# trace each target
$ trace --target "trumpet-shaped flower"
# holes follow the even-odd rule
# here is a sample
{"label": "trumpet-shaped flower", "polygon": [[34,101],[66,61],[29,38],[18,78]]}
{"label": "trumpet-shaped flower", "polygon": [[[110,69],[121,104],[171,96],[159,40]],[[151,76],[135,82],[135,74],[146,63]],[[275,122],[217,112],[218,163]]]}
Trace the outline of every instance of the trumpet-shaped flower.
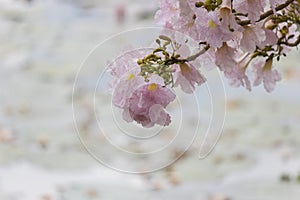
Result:
{"label": "trumpet-shaped flower", "polygon": [[257,46],[258,46],[263,42],[266,40],[266,33],[261,26],[257,26],[248,26],[244,27],[243,35],[241,40],[240,41],[240,47],[243,51],[251,53],[255,51],[256,47]]}
{"label": "trumpet-shaped flower", "polygon": [[235,87],[239,87],[242,86],[251,91],[251,84],[249,79],[247,75],[246,76],[246,71],[248,67],[251,60],[252,59],[246,56],[240,61],[236,63],[237,64],[231,67],[227,67],[224,72],[225,77],[229,79],[230,86],[231,85]]}
{"label": "trumpet-shaped flower", "polygon": [[[194,14],[196,14],[195,25],[196,23],[198,29],[199,37],[202,41],[205,41],[213,47],[218,48],[222,46],[223,42],[225,42],[234,38],[235,37],[234,33],[229,30],[228,27],[224,29],[223,25],[221,23],[218,13],[214,12],[207,12],[205,9],[199,8],[197,12]],[[227,22],[230,23],[230,20],[229,18]]]}
{"label": "trumpet-shaped flower", "polygon": [[253,85],[256,86],[260,84],[263,82],[265,90],[268,92],[272,92],[274,90],[276,83],[276,82],[281,80],[281,77],[279,73],[276,69],[272,69],[272,59],[268,59],[265,63],[264,61],[259,61],[253,64],[254,71],[255,75],[255,79]]}
{"label": "trumpet-shaped flower", "polygon": [[130,122],[133,120],[145,127],[151,127],[157,124],[164,126],[170,125],[171,118],[169,114],[164,110],[168,104],[174,100],[176,96],[170,89],[161,85],[154,83],[146,84],[141,86],[134,91],[128,100],[128,106],[124,108],[123,115],[124,120]]}
{"label": "trumpet-shaped flower", "polygon": [[124,79],[121,79],[115,86],[113,92],[113,98],[112,100],[114,105],[120,108],[126,107],[128,103],[128,99],[134,91],[138,85],[140,85],[144,83],[144,81],[142,77],[138,76],[135,74],[129,72]]}
{"label": "trumpet-shaped flower", "polygon": [[177,77],[176,79],[175,86],[180,86],[183,91],[187,93],[192,93],[195,89],[195,85],[199,85],[203,84],[206,80],[205,78],[194,66],[186,64],[187,63],[184,63],[180,64],[180,70],[176,73]]}
{"label": "trumpet-shaped flower", "polygon": [[237,63],[235,59],[235,51],[237,50],[227,45],[227,43],[223,43],[222,47],[217,49],[216,53],[215,54],[216,61],[215,62],[218,67],[223,71],[227,71],[226,70],[231,68],[235,66]]}
{"label": "trumpet-shaped flower", "polygon": [[240,13],[247,14],[248,18],[250,19],[251,23],[255,23],[260,17],[261,14],[264,10],[264,8],[266,4],[266,0],[234,0],[233,3],[233,7],[236,11]]}
{"label": "trumpet-shaped flower", "polygon": [[242,86],[251,91],[251,85],[249,79],[245,73],[245,69],[239,68],[241,67],[235,66],[237,67],[233,67],[231,70],[225,71],[225,75],[229,80],[230,85],[235,86],[233,87],[238,87]]}

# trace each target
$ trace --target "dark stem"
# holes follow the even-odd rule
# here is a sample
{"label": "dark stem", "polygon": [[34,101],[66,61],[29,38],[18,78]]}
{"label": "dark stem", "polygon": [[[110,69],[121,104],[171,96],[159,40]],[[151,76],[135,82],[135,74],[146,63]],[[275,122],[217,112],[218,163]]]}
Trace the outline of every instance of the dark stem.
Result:
{"label": "dark stem", "polygon": [[206,52],[210,47],[209,45],[206,45],[202,50],[195,54],[186,58],[185,61],[187,61],[187,62],[195,60],[195,59]]}
{"label": "dark stem", "polygon": [[299,35],[296,41],[292,43],[282,41],[282,42],[279,43],[282,44],[292,47],[298,46],[296,45],[300,44],[300,35]]}

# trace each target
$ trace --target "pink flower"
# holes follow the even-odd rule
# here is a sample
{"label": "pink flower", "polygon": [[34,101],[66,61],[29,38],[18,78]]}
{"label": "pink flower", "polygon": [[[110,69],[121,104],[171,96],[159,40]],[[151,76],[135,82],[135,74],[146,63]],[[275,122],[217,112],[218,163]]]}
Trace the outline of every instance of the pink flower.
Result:
{"label": "pink flower", "polygon": [[127,122],[131,122],[133,120],[145,127],[151,127],[157,124],[164,126],[168,126],[171,121],[171,118],[167,112],[163,109],[171,102],[176,98],[175,94],[168,88],[158,84],[153,83],[147,84],[141,86],[134,91],[128,100],[128,107],[125,108],[123,112],[123,117]]}
{"label": "pink flower", "polygon": [[174,20],[178,18],[179,18],[180,11],[179,6],[179,1],[177,0],[159,0],[158,3],[159,3],[159,7],[160,9],[156,12],[155,17],[154,17],[157,24],[165,26],[168,25],[168,26],[171,25],[172,26]]}
{"label": "pink flower", "polygon": [[197,27],[195,23],[195,16],[196,18],[195,11],[195,3],[190,0],[179,0],[180,10],[180,17],[176,23],[179,28],[177,30],[176,28],[174,29],[186,34],[187,34],[194,39],[197,40],[199,39],[199,36]]}
{"label": "pink flower", "polygon": [[247,75],[246,74],[246,70],[251,60],[246,56],[234,66],[226,68],[226,69],[224,72],[225,77],[229,79],[230,86],[231,85],[235,87],[239,87],[242,86],[251,91],[251,84]]}
{"label": "pink flower", "polygon": [[274,90],[276,83],[276,81],[280,81],[281,79],[281,77],[279,73],[276,69],[272,69],[272,65],[273,59],[268,59],[266,62],[262,61],[261,60],[253,64],[254,71],[255,75],[255,79],[253,85],[256,86],[260,84],[263,82],[265,90],[268,92],[272,92]]}
{"label": "pink flower", "polygon": [[180,85],[181,89],[185,92],[188,93],[192,93],[195,89],[195,85],[199,85],[203,84],[206,80],[204,76],[200,74],[200,73],[194,66],[186,64],[187,63],[184,63],[180,64],[180,70],[176,73],[177,77],[175,82],[175,86],[176,86]]}
{"label": "pink flower", "polygon": [[111,75],[118,79],[119,79],[122,77],[131,70],[139,68],[139,67],[136,62],[136,60],[142,57],[142,54],[138,51],[133,51],[132,52],[131,47],[128,47],[123,50],[124,52],[122,55],[109,64],[109,70]]}
{"label": "pink flower", "polygon": [[277,36],[273,31],[266,28],[263,28],[263,29],[265,32],[266,39],[262,42],[259,44],[257,45],[261,48],[263,48],[267,45],[271,45],[272,46],[276,44],[278,40],[278,37]]}
{"label": "pink flower", "polygon": [[229,82],[231,86],[238,87],[242,86],[251,91],[251,86],[250,82],[248,78],[245,74],[245,70],[242,69],[238,67],[235,67],[230,70],[225,72],[225,76],[229,79]]}
{"label": "pink flower", "polygon": [[150,107],[149,112],[149,116],[151,120],[151,125],[153,124],[157,124],[162,126],[166,126],[170,124],[171,120],[171,118],[169,114],[165,111],[163,106],[159,104],[154,104],[154,105]]}
{"label": "pink flower", "polygon": [[199,38],[203,41],[205,41],[213,47],[214,47],[218,48],[222,46],[223,42],[225,42],[229,40],[234,38],[234,34],[227,28],[225,30],[219,19],[219,15],[215,12],[207,12],[205,9],[199,8],[195,14],[196,14],[195,24],[197,25],[199,32]]}
{"label": "pink flower", "polygon": [[129,97],[135,88],[136,87],[143,83],[144,83],[144,81],[142,77],[137,75],[139,74],[140,68],[136,62],[137,59],[141,57],[140,53],[136,51],[129,51],[129,49],[126,50],[128,51],[123,54],[123,55],[119,57],[113,62],[109,65],[109,69],[110,73],[113,77],[109,84],[110,86],[110,90],[112,94],[112,100],[114,105],[120,108],[123,108],[127,102],[128,97]]}
{"label": "pink flower", "polygon": [[248,14],[248,17],[250,20],[252,24],[260,18],[260,14],[264,11],[264,8],[266,4],[266,0],[234,0],[233,3],[233,7],[237,12],[245,14]]}
{"label": "pink flower", "polygon": [[265,31],[261,28],[262,27],[257,25],[255,26],[252,25],[244,27],[243,35],[240,41],[240,47],[243,51],[251,53],[255,51],[256,47],[256,46],[260,46],[262,42],[266,40],[266,35]]}
{"label": "pink flower", "polygon": [[113,105],[122,109],[123,111],[123,119],[128,122],[135,121],[145,127],[150,127],[156,124],[166,126],[171,122],[171,118],[168,113],[164,109],[169,103],[175,99],[175,94],[171,90],[166,87],[161,87],[164,83],[163,79],[157,75],[150,76],[149,83],[145,82],[143,77],[138,75],[140,70],[140,69],[136,62],[132,62],[131,58],[132,54],[125,54],[122,58],[115,61],[116,66],[111,66],[111,75],[116,78],[111,86],[112,88],[112,101]]}
{"label": "pink flower", "polygon": [[235,17],[230,8],[231,7],[225,6],[224,6],[219,9],[219,16],[221,20],[221,24],[224,30],[233,31],[239,31],[241,30],[241,26],[236,23]]}
{"label": "pink flower", "polygon": [[177,31],[182,32],[180,33],[186,34],[195,40],[199,40],[199,35],[198,31],[199,31],[195,23],[195,19],[191,16],[192,17],[181,17],[177,19],[178,20],[173,23],[173,28]]}
{"label": "pink flower", "polygon": [[137,63],[137,59],[142,57],[141,53],[134,51],[128,51],[109,65],[110,74],[114,77],[110,83],[112,94],[112,101],[113,105],[123,110],[122,111],[123,119],[128,122],[135,121],[145,127],[150,127],[156,124],[166,126],[171,122],[171,118],[165,110],[166,106],[175,99],[175,95],[168,87],[162,87],[164,81],[159,75],[152,75],[149,79],[149,83],[145,82],[144,77],[139,75],[140,67]]}
{"label": "pink flower", "polygon": [[158,10],[155,16],[156,23],[159,25],[163,25],[166,28],[175,30],[188,35],[194,39],[198,40],[198,32],[197,27],[195,24],[195,17],[194,12],[195,4],[190,1],[184,0],[160,0],[159,3],[160,10]]}
{"label": "pink flower", "polygon": [[126,75],[126,77],[122,77],[122,78],[118,83],[114,85],[112,101],[114,105],[120,108],[124,108],[128,103],[128,100],[129,98],[139,85],[143,84],[145,82],[144,81],[143,77],[137,75],[137,71],[134,72],[136,73],[128,72]]}
{"label": "pink flower", "polygon": [[235,53],[236,49],[232,48],[229,46],[224,42],[221,48],[218,48],[215,54],[216,61],[215,62],[218,67],[223,71],[227,71],[226,70],[231,68],[235,66],[237,63],[235,59]]}

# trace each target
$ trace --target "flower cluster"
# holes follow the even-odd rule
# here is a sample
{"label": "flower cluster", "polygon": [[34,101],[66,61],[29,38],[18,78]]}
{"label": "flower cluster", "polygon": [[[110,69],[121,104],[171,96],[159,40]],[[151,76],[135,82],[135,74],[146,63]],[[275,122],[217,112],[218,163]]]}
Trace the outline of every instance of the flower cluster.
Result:
{"label": "flower cluster", "polygon": [[[192,93],[197,85],[204,83],[205,79],[195,67],[179,56],[176,52],[181,46],[173,43],[167,36],[161,36],[163,43],[160,39],[156,41],[161,45],[158,48],[154,49],[152,53],[141,60],[141,53],[132,52],[128,52],[110,64],[110,74],[114,77],[111,82],[110,85],[112,93],[112,99],[113,105],[122,109],[123,119],[128,122],[135,121],[145,127],[151,127],[157,124],[157,125],[166,126],[170,124],[171,118],[165,109],[177,97],[171,87],[180,86],[185,93]],[[174,47],[173,52],[169,53],[167,48],[169,45]]]}
{"label": "flower cluster", "polygon": [[[172,119],[166,111],[166,107],[177,98],[172,88],[179,86],[185,93],[193,93],[196,86],[203,84],[206,80],[199,70],[200,66],[192,63],[202,55],[209,55],[212,64],[220,69],[229,80],[230,84],[237,87],[243,86],[250,91],[253,86],[259,86],[262,82],[267,93],[273,91],[277,81],[281,80],[280,74],[273,66],[274,60],[278,60],[288,52],[291,47],[297,46],[300,42],[299,26],[300,22],[300,0],[207,0],[203,1],[195,0],[159,0],[160,9],[156,13],[155,18],[158,24],[162,25],[167,29],[187,35],[197,43],[197,52],[190,51],[187,40],[180,43],[172,36],[160,35],[156,42],[158,46],[150,52],[127,52],[110,65],[111,74],[114,78],[111,83],[111,87],[113,95],[113,104],[122,110],[123,119],[128,122],[134,121],[145,127],[151,127],[155,125],[168,126]],[[252,81],[249,77],[253,77]]]}
{"label": "flower cluster", "polygon": [[[188,35],[198,42],[199,40],[199,45],[207,45],[212,53],[215,66],[219,68],[229,80],[233,86],[243,86],[250,90],[252,86],[256,86],[263,82],[266,91],[270,92],[274,89],[276,82],[280,80],[280,75],[277,70],[273,67],[273,61],[285,56],[290,47],[297,46],[300,42],[299,26],[300,22],[300,0],[241,0],[237,1],[227,0],[207,0],[203,1],[195,0],[159,0],[160,11],[159,9],[155,16],[156,22],[166,28],[175,30]],[[254,79],[252,85],[250,78],[252,72]]]}

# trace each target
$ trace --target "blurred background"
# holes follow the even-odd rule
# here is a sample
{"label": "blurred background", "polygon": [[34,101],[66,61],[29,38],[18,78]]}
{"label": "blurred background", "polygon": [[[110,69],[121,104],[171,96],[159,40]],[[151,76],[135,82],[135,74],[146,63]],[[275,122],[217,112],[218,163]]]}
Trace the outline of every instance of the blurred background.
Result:
{"label": "blurred background", "polygon": [[[226,118],[222,136],[213,152],[204,159],[198,159],[199,149],[199,141],[194,143],[176,163],[156,172],[137,175],[117,172],[102,165],[87,152],[79,139],[74,126],[72,108],[72,92],[74,80],[80,64],[94,47],[112,35],[135,28],[155,26],[153,17],[158,5],[155,1],[137,0],[113,0],[109,1],[99,0],[0,0],[0,200],[41,200],[122,199],[155,200],[166,199],[179,200],[183,199],[196,200],[299,200],[300,193],[300,52],[296,50],[291,51],[287,58],[281,60],[276,66],[283,78],[273,93],[267,94],[262,87],[255,88],[251,93],[242,88],[232,88],[225,81],[226,97]],[[80,116],[76,121],[83,140],[95,146],[113,161],[122,159],[107,151],[105,139],[98,134],[98,128],[94,121],[93,106],[90,101],[89,82],[83,78],[79,80],[80,91],[74,99],[80,108]],[[167,156],[182,154],[182,149],[173,147]],[[126,143],[127,147],[133,151],[140,151],[135,143]],[[182,126],[190,127],[194,126],[193,118],[183,122]],[[164,139],[169,140],[173,134],[172,129],[167,129]],[[124,43],[117,42],[110,48],[121,48]],[[145,166],[154,161],[142,157]],[[99,65],[93,69],[102,71],[105,66]],[[100,96],[101,101],[108,101],[107,96]],[[106,103],[108,113],[111,106]],[[165,158],[158,156],[157,161]]]}

